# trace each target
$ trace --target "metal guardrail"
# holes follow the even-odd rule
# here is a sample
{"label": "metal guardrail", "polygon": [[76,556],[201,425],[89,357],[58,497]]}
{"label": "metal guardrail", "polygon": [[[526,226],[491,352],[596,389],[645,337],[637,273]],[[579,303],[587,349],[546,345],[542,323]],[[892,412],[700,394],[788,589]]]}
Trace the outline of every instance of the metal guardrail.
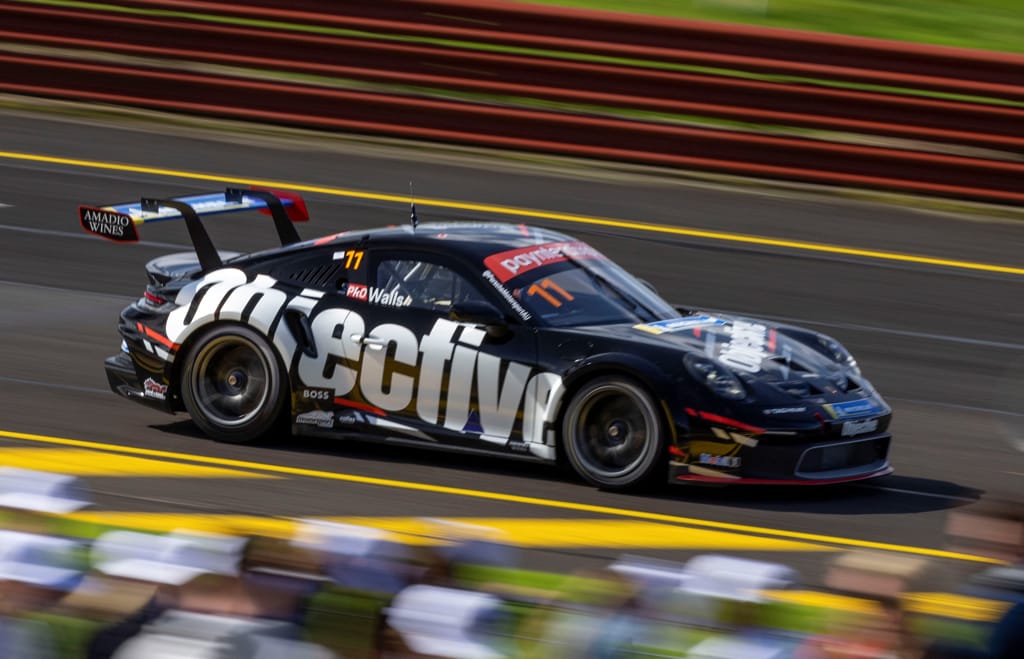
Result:
{"label": "metal guardrail", "polygon": [[1013,204],[1024,203],[1024,57],[777,30],[647,18],[486,0],[389,0],[346,4],[342,15],[330,0],[255,0],[242,4],[180,0],[133,0],[102,11],[85,4],[46,5],[28,1],[0,3],[0,91],[86,100],[315,127],[547,152],[825,184],[878,188]]}

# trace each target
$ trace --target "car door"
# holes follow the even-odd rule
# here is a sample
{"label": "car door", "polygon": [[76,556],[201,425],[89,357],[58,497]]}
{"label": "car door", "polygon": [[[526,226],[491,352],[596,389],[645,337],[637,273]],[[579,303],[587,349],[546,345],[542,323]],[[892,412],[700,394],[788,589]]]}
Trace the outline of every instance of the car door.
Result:
{"label": "car door", "polygon": [[369,249],[366,290],[358,293],[367,323],[359,340],[362,346],[358,387],[361,403],[376,408],[379,427],[398,438],[441,442],[466,449],[529,452],[523,441],[533,439],[535,399],[539,393],[547,396],[545,376],[538,378],[536,333],[532,327],[511,319],[489,328],[480,323],[454,321],[452,312],[467,308],[503,310],[503,301],[476,281],[472,269],[451,256],[430,251],[382,249]]}
{"label": "car door", "polygon": [[345,334],[361,333],[366,321],[359,313],[362,307],[359,297],[366,288],[366,271],[365,252],[359,243],[332,244],[297,255],[291,255],[269,265],[267,273],[293,294],[281,314],[280,330],[272,337],[281,354],[291,382],[293,423],[297,431],[303,434],[333,434],[337,431],[361,431],[350,423],[338,423],[335,417],[336,401],[354,395],[358,400],[357,384],[361,345],[348,340]]}

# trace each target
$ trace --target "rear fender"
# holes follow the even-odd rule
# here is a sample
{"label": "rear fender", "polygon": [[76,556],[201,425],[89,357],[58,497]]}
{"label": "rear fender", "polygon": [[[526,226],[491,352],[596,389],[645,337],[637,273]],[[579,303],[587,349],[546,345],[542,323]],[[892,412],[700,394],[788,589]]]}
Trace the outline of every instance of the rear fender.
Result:
{"label": "rear fender", "polygon": [[225,322],[236,322],[251,328],[267,338],[290,373],[292,364],[299,350],[307,351],[316,349],[310,343],[310,337],[295,331],[302,326],[301,320],[289,323],[288,318],[309,317],[319,300],[317,296],[291,293],[275,286],[277,279],[259,273],[250,280],[250,276],[240,269],[224,268],[210,273],[182,288],[174,302],[179,306],[167,315],[166,330],[168,339],[182,346],[178,353],[184,353],[197,335],[212,325]]}

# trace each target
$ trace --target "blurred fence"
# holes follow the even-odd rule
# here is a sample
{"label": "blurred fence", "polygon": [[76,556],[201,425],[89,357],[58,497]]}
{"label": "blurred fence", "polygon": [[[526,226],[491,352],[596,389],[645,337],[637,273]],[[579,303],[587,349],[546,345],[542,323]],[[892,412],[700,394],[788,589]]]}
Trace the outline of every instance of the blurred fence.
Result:
{"label": "blurred fence", "polygon": [[257,0],[235,4],[181,0],[137,0],[110,5],[28,2],[0,2],[0,91],[312,127],[606,159],[694,170],[1020,204],[1024,199],[1019,182],[1024,175],[1024,56],[895,43],[839,36],[663,19],[484,0],[382,0],[342,5],[324,0]]}

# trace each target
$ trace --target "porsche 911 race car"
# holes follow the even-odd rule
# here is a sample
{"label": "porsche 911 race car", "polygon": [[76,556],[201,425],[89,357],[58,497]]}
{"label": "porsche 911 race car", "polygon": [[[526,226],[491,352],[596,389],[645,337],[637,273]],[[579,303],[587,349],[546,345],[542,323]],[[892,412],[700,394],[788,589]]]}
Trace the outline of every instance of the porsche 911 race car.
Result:
{"label": "porsche 911 race car", "polygon": [[[167,413],[186,411],[201,430],[218,441],[252,442],[287,427],[295,434],[351,437],[545,461],[566,460],[584,480],[607,489],[626,489],[659,477],[675,482],[734,483],[833,483],[890,474],[890,408],[861,373],[851,354],[832,338],[802,328],[671,305],[588,244],[549,230],[502,223],[418,224],[378,229],[350,231],[302,241],[292,222],[308,219],[302,199],[294,194],[232,189],[219,193],[79,209],[83,229],[114,241],[138,241],[137,226],[158,220],[184,220],[196,251],[156,258],[147,264],[148,287],[120,316],[121,351],[104,364],[114,392]],[[217,252],[199,216],[255,210],[271,215],[282,246],[250,254]]]}

